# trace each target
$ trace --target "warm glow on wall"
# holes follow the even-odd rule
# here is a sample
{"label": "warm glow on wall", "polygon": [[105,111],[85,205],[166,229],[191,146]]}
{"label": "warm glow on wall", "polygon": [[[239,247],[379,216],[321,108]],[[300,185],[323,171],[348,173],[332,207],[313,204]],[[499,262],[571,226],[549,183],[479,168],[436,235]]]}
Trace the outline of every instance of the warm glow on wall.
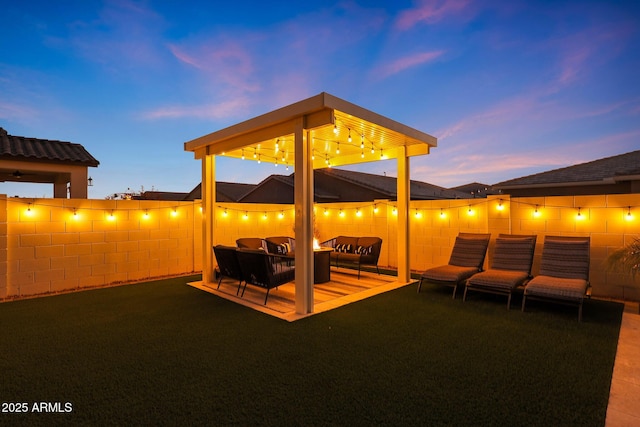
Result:
{"label": "warm glow on wall", "polygon": [[630,221],[632,221],[634,217],[632,213],[631,212],[631,206],[629,206],[625,215],[625,220]]}
{"label": "warm glow on wall", "polygon": [[533,217],[535,218],[539,218],[541,216],[541,212],[538,205],[536,205],[534,210],[533,213]]}

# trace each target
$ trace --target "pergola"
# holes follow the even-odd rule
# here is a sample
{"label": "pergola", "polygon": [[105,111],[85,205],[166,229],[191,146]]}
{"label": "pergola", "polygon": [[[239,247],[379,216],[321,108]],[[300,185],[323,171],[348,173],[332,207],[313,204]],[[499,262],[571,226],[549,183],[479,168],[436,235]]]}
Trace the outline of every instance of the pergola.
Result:
{"label": "pergola", "polygon": [[202,240],[203,268],[202,279],[205,284],[211,283],[213,278],[213,256],[211,248],[214,240],[215,202],[215,158],[220,155],[251,160],[293,165],[295,170],[294,183],[295,237],[296,241],[295,264],[295,311],[300,314],[313,313],[313,285],[313,169],[392,159],[397,159],[398,282],[410,282],[409,253],[409,209],[410,157],[429,154],[430,148],[437,146],[437,138],[324,92],[317,95],[190,141],[184,144],[185,150],[194,152],[195,158],[201,160],[202,172],[203,236]]}

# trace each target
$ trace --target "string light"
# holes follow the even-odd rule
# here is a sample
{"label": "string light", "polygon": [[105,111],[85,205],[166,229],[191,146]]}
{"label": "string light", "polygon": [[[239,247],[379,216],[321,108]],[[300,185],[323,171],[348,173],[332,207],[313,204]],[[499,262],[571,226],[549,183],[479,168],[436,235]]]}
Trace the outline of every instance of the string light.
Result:
{"label": "string light", "polygon": [[337,124],[334,124],[334,128],[333,131],[335,135],[338,135],[339,131],[337,127]]}
{"label": "string light", "polygon": [[245,160],[244,149],[242,149],[241,152],[241,159],[244,160]]}
{"label": "string light", "polygon": [[178,209],[174,208],[171,213],[171,216],[176,217],[178,214],[177,210]]}
{"label": "string light", "polygon": [[633,216],[631,212],[631,206],[629,206],[628,209],[626,216],[625,214],[625,218],[627,221],[631,221],[633,218]]}
{"label": "string light", "polygon": [[143,215],[143,218],[146,219],[150,218],[149,217],[148,209],[147,211],[146,209]]}
{"label": "string light", "polygon": [[538,217],[542,214],[541,213],[539,210],[539,205],[536,204],[535,206],[535,210],[534,210],[533,215],[534,217]]}
{"label": "string light", "polygon": [[350,143],[352,142],[351,131],[349,128],[348,141]]}
{"label": "string light", "polygon": [[336,154],[340,154],[340,144],[341,143],[337,142]]}
{"label": "string light", "polygon": [[111,211],[107,216],[107,220],[112,221],[116,220],[115,219],[114,211],[112,209]]}
{"label": "string light", "polygon": [[502,202],[502,199],[499,199],[499,204],[498,202],[497,210],[502,211],[504,208],[504,206]]}
{"label": "string light", "polygon": [[284,211],[281,211],[279,215],[279,217],[280,219],[284,218]]}
{"label": "string light", "polygon": [[342,217],[344,216],[344,213],[342,209],[340,209],[339,212],[339,216]]}
{"label": "string light", "polygon": [[581,207],[578,207],[578,212],[576,216],[576,219],[579,220],[583,220],[584,218],[584,217],[581,212]]}
{"label": "string light", "polygon": [[440,218],[444,219],[446,217],[446,213],[445,215],[443,208],[440,208]]}
{"label": "string light", "polygon": [[362,214],[359,208],[357,208],[356,211],[356,216],[360,217]]}

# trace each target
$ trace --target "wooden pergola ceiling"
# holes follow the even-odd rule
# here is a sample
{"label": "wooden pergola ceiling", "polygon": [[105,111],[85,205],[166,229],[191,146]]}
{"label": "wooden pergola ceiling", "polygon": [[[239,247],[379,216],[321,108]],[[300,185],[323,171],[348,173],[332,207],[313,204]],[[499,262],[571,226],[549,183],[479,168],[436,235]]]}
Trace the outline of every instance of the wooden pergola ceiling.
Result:
{"label": "wooden pergola ceiling", "polygon": [[397,158],[396,148],[402,146],[407,148],[406,156],[412,156],[429,154],[429,148],[437,145],[437,139],[432,136],[325,93],[316,96],[185,143],[186,150],[195,152],[195,158],[201,158],[206,155],[215,155],[290,166],[294,164],[294,140],[293,133],[296,120],[303,119],[305,129],[309,130],[313,165],[314,169],[376,161]]}

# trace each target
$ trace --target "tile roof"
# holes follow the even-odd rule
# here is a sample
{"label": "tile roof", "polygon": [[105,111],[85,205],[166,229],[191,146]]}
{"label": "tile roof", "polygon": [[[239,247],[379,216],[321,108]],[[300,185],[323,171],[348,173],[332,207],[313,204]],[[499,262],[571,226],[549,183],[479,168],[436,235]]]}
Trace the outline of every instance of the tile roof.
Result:
{"label": "tile roof", "polygon": [[573,183],[609,183],[622,180],[620,178],[627,176],[640,175],[640,150],[623,154],[540,173],[501,182],[493,186],[497,188],[504,188],[515,187]]}
{"label": "tile roof", "polygon": [[0,127],[0,158],[8,160],[22,160],[52,163],[57,163],[76,164],[95,167],[99,166],[99,161],[94,158],[82,145],[74,143],[61,141],[32,138],[9,135],[6,130]]}

